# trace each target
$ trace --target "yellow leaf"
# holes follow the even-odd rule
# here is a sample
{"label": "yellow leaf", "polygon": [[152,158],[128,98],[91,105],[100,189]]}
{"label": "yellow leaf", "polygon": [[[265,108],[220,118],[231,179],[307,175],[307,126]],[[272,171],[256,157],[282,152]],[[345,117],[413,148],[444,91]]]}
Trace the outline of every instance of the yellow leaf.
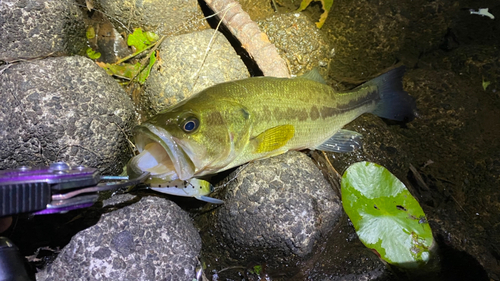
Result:
{"label": "yellow leaf", "polygon": [[312,1],[319,1],[322,3],[323,9],[324,11],[320,17],[319,21],[315,25],[319,28],[321,28],[325,22],[329,12],[333,4],[333,0],[303,0],[300,5],[299,9],[297,11],[299,12],[305,10],[309,5]]}

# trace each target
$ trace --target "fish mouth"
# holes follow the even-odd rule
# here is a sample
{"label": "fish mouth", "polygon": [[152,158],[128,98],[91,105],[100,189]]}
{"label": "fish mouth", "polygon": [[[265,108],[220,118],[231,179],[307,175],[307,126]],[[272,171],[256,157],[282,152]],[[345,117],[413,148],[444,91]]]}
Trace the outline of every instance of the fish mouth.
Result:
{"label": "fish mouth", "polygon": [[192,178],[195,172],[194,164],[180,145],[178,145],[170,133],[163,129],[147,123],[136,128],[135,137],[135,141],[136,147],[140,153],[132,158],[127,165],[127,171],[130,177],[133,177],[144,172],[150,172],[152,178],[157,178],[168,181],[177,179],[186,180]]}

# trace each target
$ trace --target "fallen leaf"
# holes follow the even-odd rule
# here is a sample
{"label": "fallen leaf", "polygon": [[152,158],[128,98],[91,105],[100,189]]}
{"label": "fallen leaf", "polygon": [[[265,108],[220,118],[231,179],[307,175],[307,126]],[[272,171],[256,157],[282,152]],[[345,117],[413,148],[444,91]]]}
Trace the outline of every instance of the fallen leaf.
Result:
{"label": "fallen leaf", "polygon": [[322,5],[324,11],[320,17],[319,21],[317,22],[316,23],[317,28],[321,28],[324,24],[328,15],[329,12],[333,4],[333,0],[303,0],[300,5],[299,9],[297,11],[299,12],[305,10],[309,5],[312,1],[319,1],[323,4]]}
{"label": "fallen leaf", "polygon": [[143,32],[141,28],[135,28],[133,33],[129,35],[127,40],[127,44],[136,48],[136,52],[139,52],[143,50],[153,43],[150,39],[156,39],[157,41],[158,35],[154,34],[155,33],[149,32],[143,33]]}
{"label": "fallen leaf", "polygon": [[93,1],[94,0],[86,0],[85,3],[86,1],[86,6],[89,11],[90,11],[94,8]]}
{"label": "fallen leaf", "polygon": [[144,84],[149,75],[152,68],[156,60],[155,52],[153,52],[150,57],[150,60],[148,66],[139,74],[138,79],[138,80],[141,85]]}
{"label": "fallen leaf", "polygon": [[95,51],[91,48],[89,48],[91,47],[87,48],[86,53],[89,58],[95,60],[101,57],[101,53]]}

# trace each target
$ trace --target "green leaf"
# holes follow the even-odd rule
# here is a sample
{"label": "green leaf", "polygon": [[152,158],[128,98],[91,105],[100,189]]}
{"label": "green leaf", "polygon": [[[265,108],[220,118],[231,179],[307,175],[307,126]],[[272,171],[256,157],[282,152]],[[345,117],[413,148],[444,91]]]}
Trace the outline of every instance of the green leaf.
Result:
{"label": "green leaf", "polygon": [[323,4],[322,5],[324,11],[320,17],[319,21],[316,23],[317,27],[317,28],[321,28],[325,22],[329,12],[333,4],[333,0],[302,0],[302,1],[298,10],[297,11],[299,12],[305,10],[309,5],[312,1],[319,1]]}
{"label": "green leaf", "polygon": [[155,33],[149,32],[143,33],[142,29],[140,28],[135,28],[133,33],[128,36],[127,43],[130,46],[134,46],[137,50],[135,51],[139,52],[143,50],[153,43],[156,40],[151,40],[147,38],[155,39],[154,34],[157,38],[158,37]]}
{"label": "green leaf", "polygon": [[155,52],[153,52],[150,57],[149,63],[147,67],[139,74],[138,79],[138,80],[141,85],[144,84],[149,75],[152,68],[156,60]]}
{"label": "green leaf", "polygon": [[153,66],[156,61],[156,57],[154,52],[150,55],[149,65],[145,68],[138,62],[135,64],[129,64],[125,63],[117,65],[116,64],[96,63],[105,70],[109,75],[113,75],[131,80],[136,76],[140,84],[144,84],[146,79],[147,79]]}
{"label": "green leaf", "polygon": [[102,53],[96,52],[91,48],[89,48],[91,47],[87,48],[86,53],[89,58],[95,60],[99,58],[100,58],[101,54]]}
{"label": "green leaf", "polygon": [[429,260],[431,247],[434,242],[431,229],[420,205],[407,189],[404,184],[386,169],[378,164],[367,162],[360,162],[352,165],[347,169],[343,176],[341,185],[342,201],[344,209],[352,222],[360,239],[366,247],[376,250],[382,258],[389,263],[406,268],[416,268],[426,264]]}
{"label": "green leaf", "polygon": [[487,87],[492,83],[489,81],[485,81],[483,77],[482,85],[484,90],[486,91]]}
{"label": "green leaf", "polygon": [[159,38],[159,34],[158,36],[156,33],[149,31],[144,33],[147,39],[152,43],[156,42]]}
{"label": "green leaf", "polygon": [[108,74],[111,75],[115,75],[119,77],[131,79],[137,75],[142,68],[141,64],[139,63],[133,64],[135,65],[129,64],[123,64],[119,65],[111,64],[98,63],[98,65],[105,69]]}
{"label": "green leaf", "polygon": [[95,30],[93,26],[89,26],[86,31],[86,38],[89,40],[95,38],[96,34],[95,35]]}
{"label": "green leaf", "polygon": [[260,275],[260,274],[262,270],[262,266],[261,265],[257,265],[253,267],[253,271],[256,275]]}

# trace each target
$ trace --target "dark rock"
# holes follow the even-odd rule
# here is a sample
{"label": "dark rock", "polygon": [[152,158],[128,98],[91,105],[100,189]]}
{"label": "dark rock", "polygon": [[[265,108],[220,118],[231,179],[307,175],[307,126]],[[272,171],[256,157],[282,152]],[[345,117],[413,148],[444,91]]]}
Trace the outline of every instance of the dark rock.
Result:
{"label": "dark rock", "polygon": [[[493,53],[491,48],[471,47],[465,49],[459,48],[438,60],[431,56],[424,59],[429,68],[416,69],[407,73],[407,88],[416,99],[421,117],[409,123],[406,137],[412,145],[408,147],[408,153],[414,154],[414,164],[428,189],[419,188],[413,193],[428,199],[420,202],[435,236],[442,236],[447,245],[457,251],[463,251],[475,258],[492,276],[500,276],[500,268],[497,253],[490,250],[500,248],[500,236],[496,234],[497,227],[492,229],[492,222],[500,222],[500,212],[494,211],[500,197],[498,169],[492,171],[486,166],[488,162],[499,158],[500,144],[500,131],[495,128],[500,128],[500,101],[497,93],[481,88],[481,80],[500,72],[498,60],[498,52]],[[462,264],[470,264],[470,268],[456,267],[443,274],[453,276],[459,271],[475,271],[473,263],[461,261]],[[493,66],[488,72],[481,67],[487,65]],[[479,57],[470,60],[471,55],[466,55],[466,51]],[[443,108],[440,104],[448,104],[447,108]],[[451,277],[443,280],[457,280]],[[440,65],[436,70],[434,65]],[[482,280],[478,275],[477,280]],[[453,70],[456,66],[457,72]]]}
{"label": "dark rock", "polygon": [[367,3],[361,0],[341,2],[335,2],[322,29],[327,35],[333,57],[329,66],[331,71],[330,75],[337,80],[350,83],[357,84],[378,74],[399,61],[410,67],[417,63],[420,54],[434,49],[438,49],[453,20],[459,12],[459,6],[453,2],[441,0],[434,1],[418,0],[401,2],[396,0]]}
{"label": "dark rock", "polygon": [[35,0],[23,1],[9,0],[0,2],[0,25],[3,29],[0,33],[0,60],[14,60],[20,58],[30,58],[42,56],[47,56],[53,53],[60,55],[84,54],[86,47],[85,26],[83,22],[83,16],[79,8],[71,1],[45,1]]}
{"label": "dark rock", "polygon": [[382,165],[385,167],[400,179],[405,179],[409,169],[409,164],[412,160],[411,154],[408,153],[408,143],[404,137],[408,130],[395,125],[389,127],[382,119],[371,114],[364,114],[345,126],[344,129],[355,131],[363,134],[362,143],[362,148],[349,153],[338,153],[326,152],[333,166],[342,174],[351,165],[357,162],[368,161]]}
{"label": "dark rock", "polygon": [[251,163],[237,171],[237,178],[229,183],[225,192],[225,204],[218,208],[214,216],[205,219],[209,221],[215,220],[216,230],[214,236],[224,248],[218,250],[216,245],[207,244],[205,249],[211,263],[221,266],[228,260],[222,253],[229,252],[229,258],[238,259],[238,263],[245,266],[252,262],[265,264],[271,270],[285,271],[289,273],[296,269],[295,265],[298,261],[308,258],[312,252],[314,245],[323,239],[333,227],[341,214],[341,207],[339,198],[312,161],[305,154],[298,152],[290,152],[283,155]]}
{"label": "dark rock", "polygon": [[[500,97],[500,62],[498,59],[498,46],[476,45],[464,45],[451,52],[439,51],[427,55],[422,58],[420,65],[440,69],[447,69],[471,79],[477,85],[481,85],[484,91],[496,93],[496,97]],[[446,83],[442,83],[441,87],[451,88]],[[459,92],[454,89],[455,96],[459,96]],[[445,110],[449,110],[451,106],[447,104]],[[477,90],[482,91],[477,86]]]}
{"label": "dark rock", "polygon": [[224,82],[241,79],[249,77],[248,70],[228,41],[221,33],[217,32],[214,38],[207,56],[204,61],[207,48],[214,33],[213,29],[167,38],[160,47],[160,54],[161,60],[157,63],[157,67],[153,68],[145,85],[145,95],[142,106],[146,112],[151,109],[154,114],[169,106],[177,103],[208,87]]}
{"label": "dark rock", "polygon": [[137,203],[119,210],[103,215],[97,224],[75,235],[70,242],[61,252],[54,262],[45,270],[37,274],[37,280],[192,280],[195,276],[195,269],[201,245],[199,234],[192,224],[188,215],[175,204],[170,201],[154,197],[146,197]]}
{"label": "dark rock", "polygon": [[121,173],[123,167],[131,154],[126,134],[135,123],[135,114],[131,100],[116,82],[91,60],[83,57],[70,57],[50,58],[16,64],[4,71],[0,78],[2,101],[0,105],[0,169],[12,168],[24,165],[28,166],[45,165],[51,162],[64,161],[71,165],[82,165],[99,168],[103,172],[113,174]]}

